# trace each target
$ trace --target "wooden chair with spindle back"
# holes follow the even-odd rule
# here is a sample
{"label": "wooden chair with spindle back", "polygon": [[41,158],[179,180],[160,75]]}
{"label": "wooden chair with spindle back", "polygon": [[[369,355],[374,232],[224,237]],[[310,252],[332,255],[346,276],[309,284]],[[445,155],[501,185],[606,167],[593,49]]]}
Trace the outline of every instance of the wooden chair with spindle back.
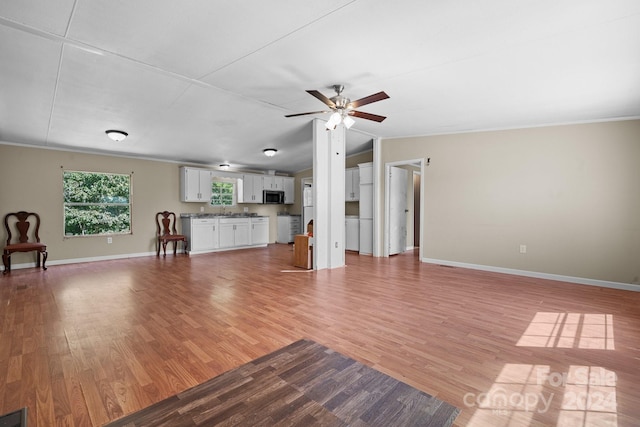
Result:
{"label": "wooden chair with spindle back", "polygon": [[188,244],[186,236],[177,233],[176,224],[177,219],[175,213],[166,211],[156,213],[157,235],[157,256],[160,256],[160,247],[162,246],[164,256],[166,256],[166,247],[168,242],[173,242],[173,252],[176,256],[178,242],[183,241],[184,252],[187,253],[187,246]]}
{"label": "wooden chair with spindle back", "polygon": [[[29,252],[33,251],[37,252],[36,268],[41,266],[41,254],[42,256],[42,266],[43,270],[47,269],[45,266],[48,254],[46,245],[40,241],[39,233],[40,223],[40,216],[34,212],[19,211],[14,213],[9,213],[4,216],[4,223],[7,234],[7,239],[2,256],[4,268],[3,274],[9,273],[11,269],[11,255],[16,252]],[[18,232],[17,241],[12,242],[12,227],[14,225]],[[27,220],[32,216],[35,220],[33,232],[31,237],[29,231],[31,223]]]}

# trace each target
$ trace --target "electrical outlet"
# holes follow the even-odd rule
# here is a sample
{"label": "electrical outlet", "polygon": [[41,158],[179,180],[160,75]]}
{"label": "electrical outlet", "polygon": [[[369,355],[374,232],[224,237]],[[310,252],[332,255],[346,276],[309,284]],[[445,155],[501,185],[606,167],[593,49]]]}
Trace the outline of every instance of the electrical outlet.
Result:
{"label": "electrical outlet", "polygon": [[200,207],[200,212],[204,212],[204,207]]}
{"label": "electrical outlet", "polygon": [[249,212],[249,208],[248,207],[244,207],[243,210],[246,214],[247,213]]}
{"label": "electrical outlet", "polygon": [[527,248],[526,245],[521,244],[519,248],[519,252],[522,254],[524,254],[527,252]]}
{"label": "electrical outlet", "polygon": [[112,237],[107,237],[107,242],[108,244],[112,244]]}

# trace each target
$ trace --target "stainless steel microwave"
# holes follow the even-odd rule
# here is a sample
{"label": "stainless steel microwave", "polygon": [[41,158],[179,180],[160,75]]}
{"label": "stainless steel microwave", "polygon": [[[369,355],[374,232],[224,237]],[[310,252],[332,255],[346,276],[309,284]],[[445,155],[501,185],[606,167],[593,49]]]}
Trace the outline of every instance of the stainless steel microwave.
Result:
{"label": "stainless steel microwave", "polygon": [[263,203],[266,204],[284,204],[284,191],[264,190],[263,191]]}

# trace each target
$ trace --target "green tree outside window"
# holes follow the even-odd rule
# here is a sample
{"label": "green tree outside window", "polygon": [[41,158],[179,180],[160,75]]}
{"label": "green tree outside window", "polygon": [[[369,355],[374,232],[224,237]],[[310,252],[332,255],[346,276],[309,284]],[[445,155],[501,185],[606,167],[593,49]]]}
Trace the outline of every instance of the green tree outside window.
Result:
{"label": "green tree outside window", "polygon": [[115,234],[131,234],[131,175],[72,171],[65,171],[63,175],[64,209],[64,236],[77,236]]}
{"label": "green tree outside window", "polygon": [[235,206],[235,201],[236,183],[222,179],[212,181],[212,187],[211,206]]}

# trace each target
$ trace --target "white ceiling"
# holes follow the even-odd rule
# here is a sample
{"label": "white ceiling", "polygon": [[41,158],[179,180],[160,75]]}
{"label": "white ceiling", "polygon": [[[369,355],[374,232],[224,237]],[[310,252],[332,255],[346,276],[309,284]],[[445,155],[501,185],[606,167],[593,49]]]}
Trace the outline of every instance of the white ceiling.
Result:
{"label": "white ceiling", "polygon": [[[389,117],[381,123],[358,119],[348,135],[348,155],[369,149],[373,135],[387,138],[640,117],[640,0],[489,0],[485,1],[385,0],[237,0],[231,1],[115,0],[9,0],[0,2],[0,142],[215,165],[228,161],[234,168],[296,172],[312,166],[311,120],[325,115],[284,118],[285,114],[323,110],[325,105],[304,91],[312,88],[332,97],[332,84],[345,84],[345,95],[353,100],[384,90],[391,98],[363,107],[359,110]],[[103,132],[111,128],[126,130],[130,136],[122,143],[112,143]],[[262,148],[275,147],[279,154],[269,159],[262,155]]]}

